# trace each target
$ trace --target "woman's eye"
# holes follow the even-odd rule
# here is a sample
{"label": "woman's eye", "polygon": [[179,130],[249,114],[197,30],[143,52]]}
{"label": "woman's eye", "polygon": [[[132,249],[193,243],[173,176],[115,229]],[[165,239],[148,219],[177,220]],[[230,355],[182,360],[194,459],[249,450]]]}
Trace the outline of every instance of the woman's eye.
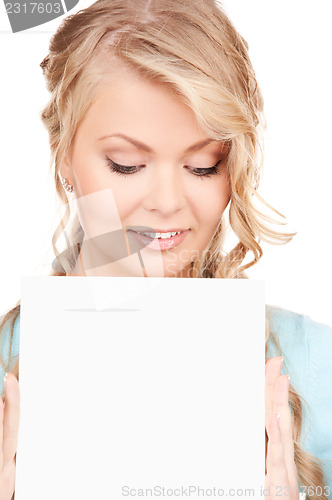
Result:
{"label": "woman's eye", "polygon": [[218,170],[218,164],[221,162],[219,161],[218,160],[217,164],[211,167],[205,168],[198,168],[186,167],[190,172],[197,176],[208,177],[209,177],[212,175],[217,175],[221,173]]}
{"label": "woman's eye", "polygon": [[112,171],[117,173],[121,175],[133,174],[141,170],[145,165],[131,166],[126,166],[116,163],[107,156],[105,156],[107,162],[108,168]]}
{"label": "woman's eye", "polygon": [[[134,174],[146,166],[144,165],[125,166],[117,163],[112,160],[107,156],[105,156],[107,163],[108,168],[113,172],[115,172],[121,175],[127,175]],[[189,170],[192,174],[198,177],[204,177],[206,178],[212,175],[221,174],[218,170],[218,165],[220,162],[219,160],[216,165],[206,168],[195,168],[186,166],[185,168]]]}

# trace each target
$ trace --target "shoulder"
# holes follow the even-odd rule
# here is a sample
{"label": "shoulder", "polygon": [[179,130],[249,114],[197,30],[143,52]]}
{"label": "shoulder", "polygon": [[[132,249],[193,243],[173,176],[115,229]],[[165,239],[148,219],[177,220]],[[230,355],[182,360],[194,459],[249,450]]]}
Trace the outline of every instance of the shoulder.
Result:
{"label": "shoulder", "polygon": [[[266,306],[266,315],[271,332],[279,343],[284,359],[282,373],[290,374],[290,381],[293,387],[302,398],[304,414],[302,439],[304,447],[311,453],[325,462],[328,472],[327,476],[332,487],[332,430],[331,426],[332,418],[332,328],[328,325],[313,321],[310,317],[273,306]],[[268,358],[278,354],[271,338],[268,339]]]}
{"label": "shoulder", "polygon": [[270,305],[266,305],[266,315],[271,327],[279,330],[281,334],[289,336],[289,338],[294,337],[297,333],[302,332],[311,336],[320,336],[328,338],[332,332],[332,327],[322,323],[316,322],[308,316],[301,314],[275,306]]}
{"label": "shoulder", "polygon": [[[328,389],[331,385],[332,377],[332,329],[330,326],[313,321],[310,317],[273,306],[266,306],[266,316],[270,327],[270,331],[280,345],[284,359],[284,368],[289,370],[294,388],[298,385],[304,390],[303,398],[311,397],[319,387]],[[277,349],[273,343],[272,337],[268,339],[268,358],[277,355]],[[332,405],[332,394],[330,397]]]}
{"label": "shoulder", "polygon": [[[283,353],[285,366],[290,365],[295,371],[295,375],[310,376],[311,381],[310,386],[313,386],[312,381],[318,378],[322,378],[321,382],[331,383],[331,378],[327,381],[325,377],[322,377],[322,372],[332,375],[332,328],[325,324],[319,323],[313,320],[308,316],[300,314],[274,306],[266,306],[266,316],[270,327],[270,331],[279,343]],[[276,349],[270,337],[268,341],[268,358],[277,354]],[[295,365],[301,365],[301,369],[295,370]]]}
{"label": "shoulder", "polygon": [[[0,331],[0,393],[2,393],[3,387],[3,379],[6,372],[10,370],[13,364],[18,358],[19,354],[20,334],[20,312],[15,319],[10,319],[6,321]],[[0,316],[0,325],[2,322],[5,316]]]}

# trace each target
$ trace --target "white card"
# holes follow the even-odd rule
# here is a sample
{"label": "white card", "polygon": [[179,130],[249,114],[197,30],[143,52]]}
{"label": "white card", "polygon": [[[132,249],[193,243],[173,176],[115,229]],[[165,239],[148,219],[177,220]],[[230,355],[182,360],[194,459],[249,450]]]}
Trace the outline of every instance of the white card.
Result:
{"label": "white card", "polygon": [[[265,471],[264,392],[265,303],[263,282],[246,280],[90,277],[25,277],[22,282],[20,361],[21,417],[18,452],[15,500],[120,500],[127,496],[168,497],[199,499],[210,490],[236,498],[244,495],[229,490],[253,489],[259,499]],[[104,294],[103,309],[99,308],[98,289]],[[128,301],[123,292],[127,287]]]}

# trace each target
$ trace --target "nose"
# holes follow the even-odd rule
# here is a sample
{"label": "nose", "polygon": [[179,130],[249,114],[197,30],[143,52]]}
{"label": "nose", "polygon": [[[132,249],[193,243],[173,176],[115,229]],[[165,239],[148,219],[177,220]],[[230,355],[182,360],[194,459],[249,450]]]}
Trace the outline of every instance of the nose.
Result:
{"label": "nose", "polygon": [[185,207],[186,203],[183,181],[181,177],[181,173],[178,168],[174,168],[164,163],[164,164],[155,165],[155,167],[150,175],[144,195],[143,206],[146,210],[153,211],[157,211],[164,216],[171,215]]}

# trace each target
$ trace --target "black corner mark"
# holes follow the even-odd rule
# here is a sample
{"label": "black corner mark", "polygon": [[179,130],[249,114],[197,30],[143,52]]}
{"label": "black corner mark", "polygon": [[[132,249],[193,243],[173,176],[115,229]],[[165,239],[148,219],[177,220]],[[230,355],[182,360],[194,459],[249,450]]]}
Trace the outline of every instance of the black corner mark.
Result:
{"label": "black corner mark", "polygon": [[64,1],[66,8],[67,12],[71,10],[71,9],[77,5],[79,0],[64,0]]}
{"label": "black corner mark", "polygon": [[[79,0],[38,0],[34,1],[28,0],[16,0],[10,1],[4,0],[5,9],[7,13],[13,34],[19,32],[44,24],[65,14],[78,4]],[[63,4],[66,6],[64,10]]]}

